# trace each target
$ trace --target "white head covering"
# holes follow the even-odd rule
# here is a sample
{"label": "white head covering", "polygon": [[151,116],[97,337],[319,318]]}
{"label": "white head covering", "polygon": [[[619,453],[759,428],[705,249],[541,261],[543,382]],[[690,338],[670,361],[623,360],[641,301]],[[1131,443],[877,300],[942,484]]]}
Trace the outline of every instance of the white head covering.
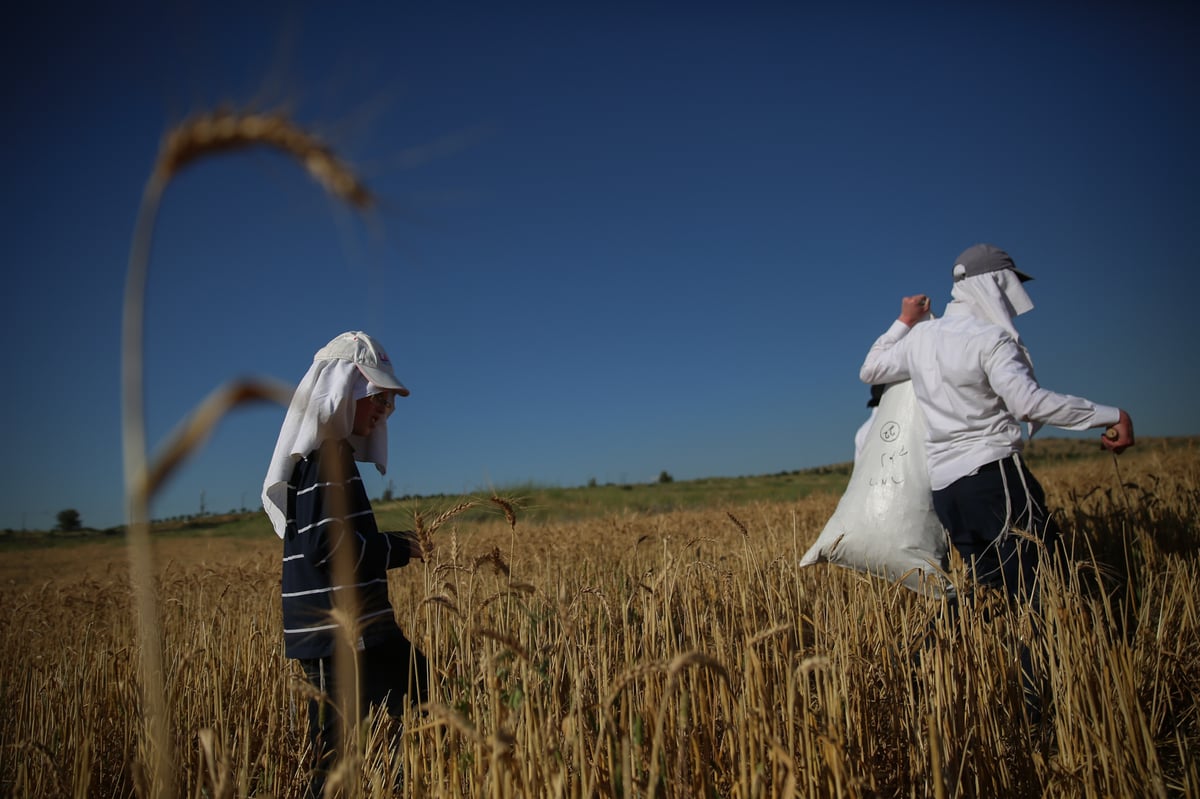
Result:
{"label": "white head covering", "polygon": [[[1033,309],[1034,305],[1024,288],[1020,277],[1011,269],[1003,269],[973,276],[959,277],[959,273],[964,267],[960,264],[955,267],[955,281],[951,292],[954,301],[963,305],[976,317],[1000,326],[1012,336],[1023,353],[1032,371],[1032,359],[1013,323],[1014,318]],[[1036,422],[1030,422],[1030,438],[1043,426]]]}
{"label": "white head covering", "polygon": [[365,396],[385,390],[369,382],[353,361],[337,358],[317,358],[312,364],[293,395],[264,482],[262,496],[263,506],[278,536],[284,537],[287,520],[287,486],[297,461],[311,453],[327,440],[349,439],[355,453],[355,460],[374,463],[381,474],[387,473],[387,438],[386,417],[381,420],[366,438],[352,434],[356,401]]}
{"label": "white head covering", "polygon": [[[958,278],[953,285],[952,292],[953,299],[968,306],[975,316],[1004,328],[1020,343],[1020,337],[1013,323],[1013,318],[1031,310],[1034,306],[1019,277],[1009,268],[978,275]],[[957,275],[962,266],[955,267]]]}

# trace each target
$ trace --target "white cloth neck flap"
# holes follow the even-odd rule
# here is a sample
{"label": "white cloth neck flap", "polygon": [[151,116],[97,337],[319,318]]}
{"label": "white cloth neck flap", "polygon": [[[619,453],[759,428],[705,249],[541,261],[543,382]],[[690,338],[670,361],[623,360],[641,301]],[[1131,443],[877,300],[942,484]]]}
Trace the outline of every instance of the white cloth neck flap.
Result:
{"label": "white cloth neck flap", "polygon": [[[1032,359],[1013,323],[1014,317],[1032,310],[1034,306],[1019,277],[1010,268],[960,279],[955,282],[951,292],[954,300],[969,308],[973,315],[1001,327],[1011,335],[1021,350],[1032,372]],[[1037,422],[1029,422],[1029,434],[1031,439],[1043,425]]]}
{"label": "white cloth neck flap", "polygon": [[374,463],[381,474],[386,474],[388,452],[386,419],[381,419],[368,437],[354,436],[352,432],[354,422],[356,399],[366,394],[367,380],[353,362],[339,359],[314,361],[294,393],[276,444],[264,483],[262,495],[263,506],[277,535],[282,538],[285,534],[287,521],[287,488],[296,463],[319,447],[324,441],[348,439],[355,452],[355,460]]}

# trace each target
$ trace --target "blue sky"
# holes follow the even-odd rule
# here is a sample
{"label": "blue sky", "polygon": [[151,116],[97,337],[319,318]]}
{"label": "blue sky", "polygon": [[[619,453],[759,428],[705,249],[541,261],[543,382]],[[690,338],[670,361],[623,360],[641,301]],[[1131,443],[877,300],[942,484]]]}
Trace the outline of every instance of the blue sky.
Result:
{"label": "blue sky", "polygon": [[[371,493],[465,493],[489,486],[653,481],[663,469],[680,479],[775,472],[849,460],[869,390],[856,377],[865,350],[896,316],[902,294],[930,292],[937,313],[949,298],[949,270],[958,251],[983,240],[1005,247],[1030,274],[1035,311],[1019,320],[1044,386],[1129,409],[1140,436],[1196,434],[1198,273],[1197,18],[1190,4],[1121,4],[1069,11],[1039,4],[727,4],[355,4],[274,5],[164,2],[102,12],[92,5],[45,6],[5,25],[4,228],[8,359],[0,528],[49,528],[62,508],[77,508],[89,527],[123,521],[119,356],[122,292],[136,210],[163,131],[188,115],[218,106],[286,110],[355,166],[382,202],[364,218],[334,204],[290,161],[258,150],[210,159],[183,171],[168,188],[156,228],[146,319],[146,405],[152,446],[222,381],[253,373],[298,382],[317,348],[342,330],[364,329],[382,340],[411,392],[390,421],[391,467],[385,479],[366,468]],[[259,490],[284,409],[265,406],[236,411],[153,503],[155,517],[259,506]]]}

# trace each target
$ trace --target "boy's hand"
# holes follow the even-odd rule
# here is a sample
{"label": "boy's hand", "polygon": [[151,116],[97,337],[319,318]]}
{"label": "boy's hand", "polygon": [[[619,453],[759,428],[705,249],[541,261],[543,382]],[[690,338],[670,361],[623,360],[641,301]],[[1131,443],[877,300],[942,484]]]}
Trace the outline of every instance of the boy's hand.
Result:
{"label": "boy's hand", "polygon": [[414,531],[401,531],[394,534],[403,540],[407,547],[408,556],[410,560],[423,560],[422,552],[419,539]]}

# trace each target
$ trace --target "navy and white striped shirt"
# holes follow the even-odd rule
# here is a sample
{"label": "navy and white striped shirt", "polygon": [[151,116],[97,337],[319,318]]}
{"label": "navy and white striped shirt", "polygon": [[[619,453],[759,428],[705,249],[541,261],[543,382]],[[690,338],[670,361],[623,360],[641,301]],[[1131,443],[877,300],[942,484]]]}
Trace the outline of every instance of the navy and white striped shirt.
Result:
{"label": "navy and white striped shirt", "polygon": [[[288,520],[284,538],[282,577],[282,603],[286,653],[289,658],[318,658],[332,656],[339,629],[331,615],[335,593],[353,588],[357,592],[359,637],[355,644],[360,650],[402,636],[389,601],[386,570],[408,564],[408,541],[402,533],[380,533],[348,441],[328,441],[297,463],[288,486],[287,505]],[[335,584],[334,565],[335,552],[339,558],[349,555],[355,565],[352,585]]]}

